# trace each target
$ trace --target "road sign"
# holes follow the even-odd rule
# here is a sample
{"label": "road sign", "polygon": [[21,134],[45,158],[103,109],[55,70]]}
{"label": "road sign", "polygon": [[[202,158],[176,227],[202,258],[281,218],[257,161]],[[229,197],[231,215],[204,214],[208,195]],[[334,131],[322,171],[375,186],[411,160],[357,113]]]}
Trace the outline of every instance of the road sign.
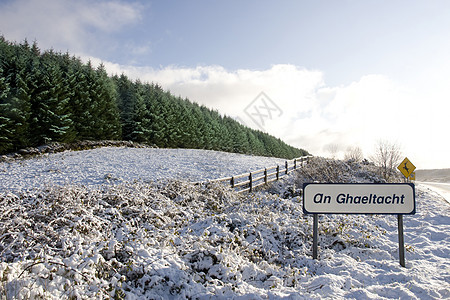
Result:
{"label": "road sign", "polygon": [[[372,184],[344,184],[322,183],[305,183],[303,186],[303,212],[313,214],[313,259],[318,259],[318,237],[319,233],[318,226],[319,219],[318,214],[322,213],[327,214],[343,213],[344,214],[352,213],[359,214],[397,214],[398,222],[399,259],[401,267],[405,267],[405,253],[403,227],[403,214],[415,214],[415,191],[414,184],[410,183]],[[408,160],[404,166],[413,170],[415,168]]]}
{"label": "road sign", "polygon": [[411,175],[411,173],[417,168],[408,160],[407,156],[400,164],[397,168],[398,168],[403,175],[407,178]]}
{"label": "road sign", "polygon": [[389,183],[379,184],[369,183],[365,184],[361,183],[356,184],[318,183],[304,184],[304,194],[303,209],[305,213],[318,214],[415,214],[415,189],[413,184],[409,183]]}
{"label": "road sign", "polygon": [[415,181],[416,180],[416,176],[415,172],[412,172],[409,178],[411,181]]}

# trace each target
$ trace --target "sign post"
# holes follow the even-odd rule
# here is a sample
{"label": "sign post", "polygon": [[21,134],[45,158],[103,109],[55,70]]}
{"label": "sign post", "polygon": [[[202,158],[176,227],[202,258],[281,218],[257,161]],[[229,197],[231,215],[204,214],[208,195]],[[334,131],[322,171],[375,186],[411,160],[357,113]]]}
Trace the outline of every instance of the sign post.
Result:
{"label": "sign post", "polygon": [[[403,223],[403,216],[402,214],[398,214],[398,227],[399,249],[399,253],[400,265],[405,268],[405,253],[404,246]],[[412,163],[406,156],[405,159],[399,164],[398,169],[405,177],[405,181],[414,180],[415,180],[415,173],[414,171],[416,168]]]}
{"label": "sign post", "polygon": [[404,267],[405,267],[405,252],[404,243],[403,224],[403,216],[402,214],[398,214],[398,231],[399,251],[399,261],[401,266]]}
{"label": "sign post", "polygon": [[318,214],[314,214],[313,219],[313,259],[317,259],[318,255]]}
{"label": "sign post", "polygon": [[405,267],[405,258],[403,228],[403,214],[415,214],[415,188],[413,183],[401,183],[367,184],[363,183],[357,184],[311,183],[306,183],[303,187],[303,210],[305,214],[314,214],[313,235],[313,258],[317,260],[318,254],[318,214],[398,214],[399,254],[400,265]]}

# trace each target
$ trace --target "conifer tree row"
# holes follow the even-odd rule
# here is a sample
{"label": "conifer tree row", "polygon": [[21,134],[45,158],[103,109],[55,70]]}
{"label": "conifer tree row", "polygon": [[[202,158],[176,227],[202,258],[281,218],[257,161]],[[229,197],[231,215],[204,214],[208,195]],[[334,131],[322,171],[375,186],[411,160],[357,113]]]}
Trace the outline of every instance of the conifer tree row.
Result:
{"label": "conifer tree row", "polygon": [[127,140],[170,148],[197,148],[258,155],[291,158],[307,155],[306,151],[289,146],[281,140],[262,132],[243,126],[231,118],[186,99],[176,97],[163,89],[158,84],[133,81],[123,75],[108,76],[103,65],[95,68],[89,63],[85,64],[79,59],[68,54],[56,53],[52,50],[41,52],[36,42],[31,45],[26,41],[20,44],[10,43],[0,36],[0,153],[4,153],[51,142],[72,142],[80,140]]}

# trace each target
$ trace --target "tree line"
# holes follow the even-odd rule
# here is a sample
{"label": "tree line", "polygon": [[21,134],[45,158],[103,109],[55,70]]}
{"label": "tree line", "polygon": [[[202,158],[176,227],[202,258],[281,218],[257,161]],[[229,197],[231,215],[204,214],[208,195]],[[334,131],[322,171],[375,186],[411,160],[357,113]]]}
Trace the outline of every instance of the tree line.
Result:
{"label": "tree line", "polygon": [[309,154],[304,150],[290,146],[279,139],[265,133],[244,126],[233,119],[189,100],[174,96],[157,84],[130,80],[125,74],[109,76],[102,64],[95,68],[90,62],[86,63],[68,53],[58,53],[52,50],[41,51],[36,42],[30,45],[26,40],[19,44],[6,41],[4,37],[0,37],[0,153],[5,153],[28,147],[33,147],[53,142],[62,142],[67,143],[83,140],[128,140],[168,148],[197,148],[275,157],[292,158]]}

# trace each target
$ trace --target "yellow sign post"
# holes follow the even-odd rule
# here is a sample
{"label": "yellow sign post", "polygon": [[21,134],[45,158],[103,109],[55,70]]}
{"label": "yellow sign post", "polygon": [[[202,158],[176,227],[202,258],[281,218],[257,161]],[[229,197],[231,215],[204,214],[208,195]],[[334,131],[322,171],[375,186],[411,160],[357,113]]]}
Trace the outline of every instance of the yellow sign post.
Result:
{"label": "yellow sign post", "polygon": [[[399,247],[399,251],[400,265],[405,268],[405,255],[404,244],[403,223],[403,216],[402,214],[398,214],[398,225]],[[400,164],[397,168],[398,168],[401,173],[405,176],[407,182],[411,175],[412,176],[413,172],[416,168],[409,160],[406,156],[405,158]],[[415,172],[414,174],[414,180],[415,178]]]}
{"label": "yellow sign post", "polygon": [[401,173],[407,178],[409,177],[416,168],[409,160],[407,157],[400,163],[401,164],[397,167]]}
{"label": "yellow sign post", "polygon": [[416,180],[416,176],[415,172],[412,172],[410,176],[409,175],[409,179],[412,181],[415,181]]}

